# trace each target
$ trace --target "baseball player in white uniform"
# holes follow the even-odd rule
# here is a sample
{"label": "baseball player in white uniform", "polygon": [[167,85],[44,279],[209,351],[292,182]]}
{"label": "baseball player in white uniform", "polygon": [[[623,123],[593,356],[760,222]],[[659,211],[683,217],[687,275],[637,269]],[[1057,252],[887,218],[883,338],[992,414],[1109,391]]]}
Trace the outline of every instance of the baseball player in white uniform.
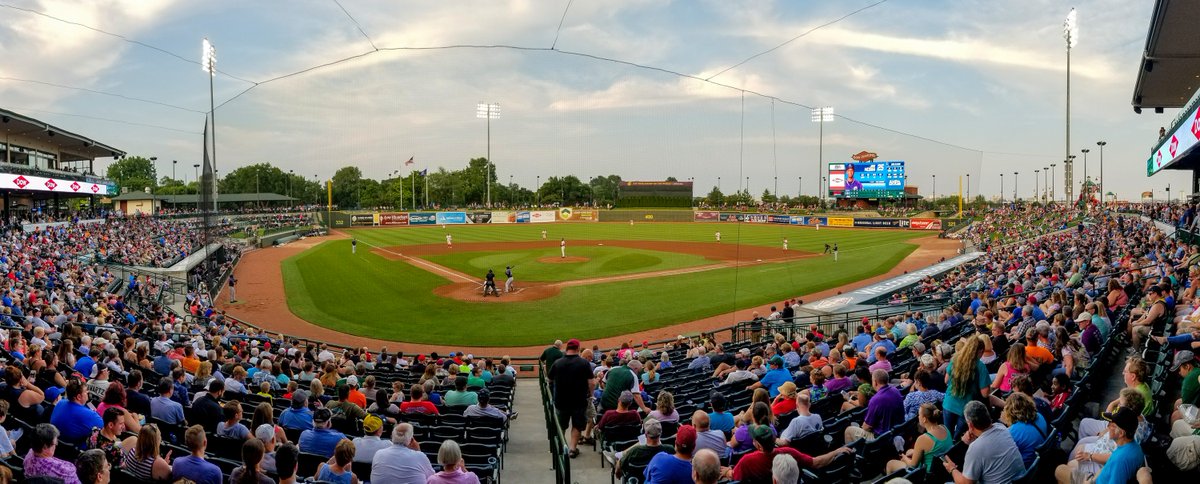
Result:
{"label": "baseball player in white uniform", "polygon": [[718,231],[713,235],[715,235],[715,239],[717,243],[721,242],[721,233],[722,232]]}
{"label": "baseball player in white uniform", "polygon": [[446,237],[446,242],[448,247],[452,248],[452,237],[450,234],[446,234],[445,239]]}
{"label": "baseball player in white uniform", "polygon": [[546,240],[547,238],[547,232],[546,230],[542,230],[541,232],[541,236],[542,240]]}
{"label": "baseball player in white uniform", "polygon": [[565,238],[562,238],[560,242],[560,248],[561,258],[565,258],[565,246],[566,246],[565,242]]}
{"label": "baseball player in white uniform", "polygon": [[783,241],[783,249],[784,251],[788,251],[788,249],[789,243],[787,238],[784,238]]}
{"label": "baseball player in white uniform", "polygon": [[513,285],[514,279],[512,268],[511,266],[506,266],[505,274],[507,278],[505,284],[505,292],[508,293],[512,292]]}

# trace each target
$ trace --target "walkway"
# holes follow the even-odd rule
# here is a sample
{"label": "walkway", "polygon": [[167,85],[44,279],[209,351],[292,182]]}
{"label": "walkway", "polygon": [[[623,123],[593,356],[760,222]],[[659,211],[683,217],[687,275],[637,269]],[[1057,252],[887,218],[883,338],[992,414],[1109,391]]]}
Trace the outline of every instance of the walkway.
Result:
{"label": "walkway", "polygon": [[[510,439],[505,457],[505,467],[501,473],[501,482],[527,484],[555,484],[555,477],[552,469],[538,382],[537,378],[520,378],[517,383],[514,407],[519,413],[519,418],[510,424]],[[593,483],[608,482],[610,470],[607,466],[601,470],[599,464],[599,455],[587,446],[581,448],[583,454],[571,461],[572,471],[572,482],[577,483]]]}

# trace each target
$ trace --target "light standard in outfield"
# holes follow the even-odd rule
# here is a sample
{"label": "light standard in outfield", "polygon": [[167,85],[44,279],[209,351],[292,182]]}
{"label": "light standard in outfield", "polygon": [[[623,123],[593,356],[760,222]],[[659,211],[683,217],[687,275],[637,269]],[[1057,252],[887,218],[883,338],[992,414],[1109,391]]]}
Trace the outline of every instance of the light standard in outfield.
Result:
{"label": "light standard in outfield", "polygon": [[[822,173],[823,165],[823,123],[834,121],[834,107],[821,107],[811,109],[811,121],[819,124],[819,153],[817,165],[817,172],[819,176]],[[822,182],[818,189],[817,195],[820,199],[824,198],[824,187],[825,178],[821,177]]]}
{"label": "light standard in outfield", "polygon": [[492,172],[492,160],[490,156],[490,120],[500,118],[500,107],[498,103],[487,103],[481,102],[477,104],[477,118],[487,119],[487,163],[485,181],[487,187],[486,196],[486,206],[491,209],[491,203],[490,192]]}

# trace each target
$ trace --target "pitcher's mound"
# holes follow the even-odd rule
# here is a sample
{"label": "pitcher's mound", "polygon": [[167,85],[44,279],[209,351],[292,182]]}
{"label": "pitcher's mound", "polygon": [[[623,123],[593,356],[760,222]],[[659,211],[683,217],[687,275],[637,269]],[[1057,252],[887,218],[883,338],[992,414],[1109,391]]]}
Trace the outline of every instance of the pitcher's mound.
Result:
{"label": "pitcher's mound", "polygon": [[541,263],[551,264],[566,263],[577,263],[586,262],[591,259],[584,257],[574,256],[560,257],[543,257],[536,260]]}

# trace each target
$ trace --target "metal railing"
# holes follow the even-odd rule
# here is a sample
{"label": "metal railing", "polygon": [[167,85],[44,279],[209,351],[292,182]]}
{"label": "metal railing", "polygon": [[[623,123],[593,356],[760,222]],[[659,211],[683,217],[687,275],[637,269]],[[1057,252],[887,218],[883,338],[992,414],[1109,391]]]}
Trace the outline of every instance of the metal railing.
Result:
{"label": "metal railing", "polygon": [[546,369],[543,362],[538,362],[538,370],[539,387],[541,392],[541,399],[546,422],[549,448],[551,454],[552,464],[555,475],[556,484],[571,484],[571,470],[568,443],[559,421],[558,415],[553,406],[553,394],[546,377]]}

